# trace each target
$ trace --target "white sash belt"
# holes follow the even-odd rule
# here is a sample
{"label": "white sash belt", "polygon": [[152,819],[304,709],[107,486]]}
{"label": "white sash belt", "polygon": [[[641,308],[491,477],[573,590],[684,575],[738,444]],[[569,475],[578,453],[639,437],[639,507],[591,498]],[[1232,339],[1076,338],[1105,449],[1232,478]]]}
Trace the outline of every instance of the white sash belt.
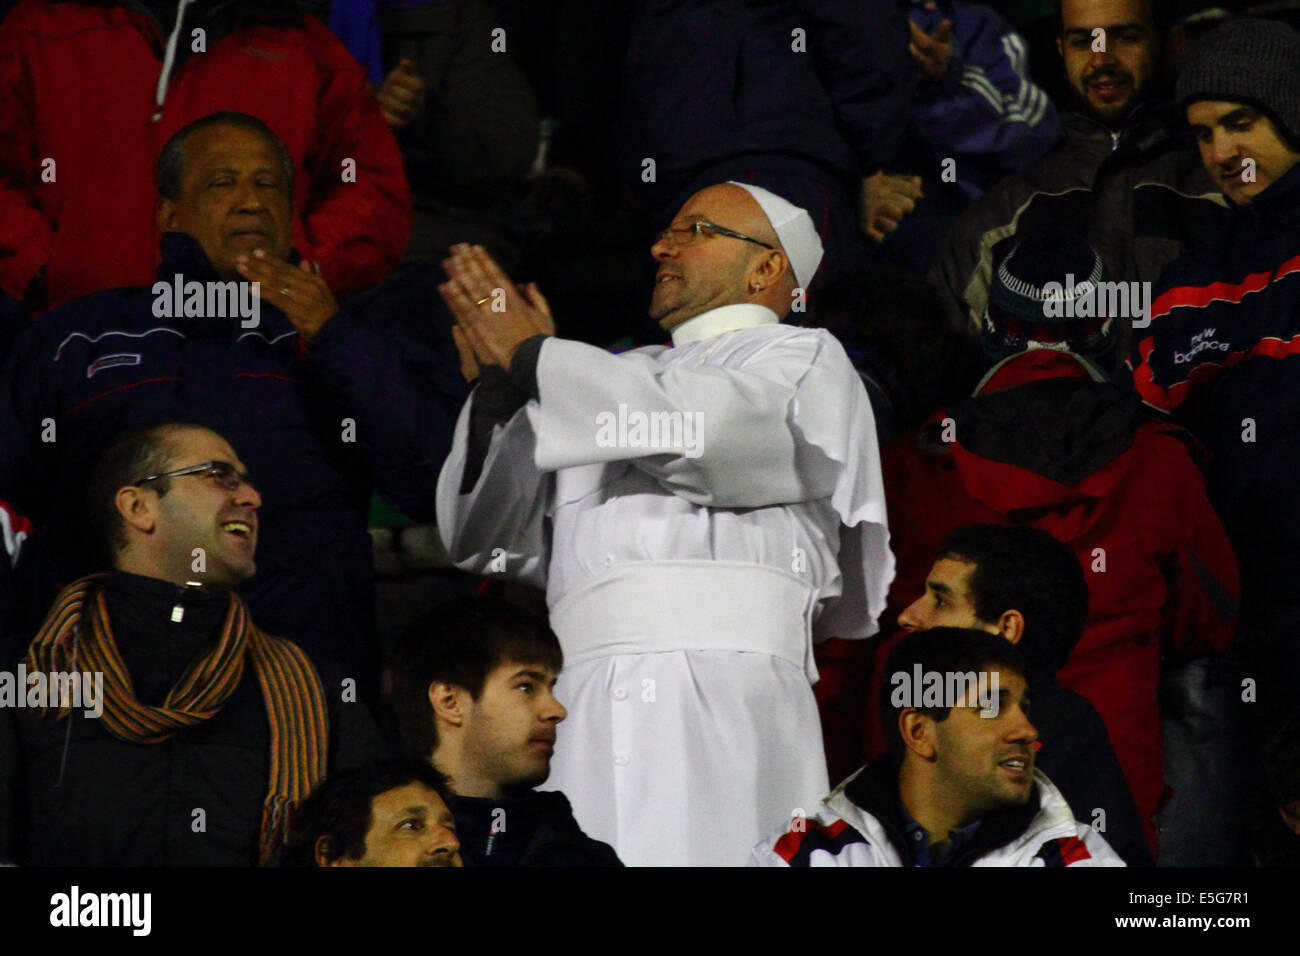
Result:
{"label": "white sash belt", "polygon": [[816,680],[810,644],[810,612],[816,592],[794,574],[754,564],[697,561],[689,562],[625,564],[562,599],[550,612],[550,622],[563,647],[566,666],[605,656],[685,650],[720,650],[765,653],[787,660]]}

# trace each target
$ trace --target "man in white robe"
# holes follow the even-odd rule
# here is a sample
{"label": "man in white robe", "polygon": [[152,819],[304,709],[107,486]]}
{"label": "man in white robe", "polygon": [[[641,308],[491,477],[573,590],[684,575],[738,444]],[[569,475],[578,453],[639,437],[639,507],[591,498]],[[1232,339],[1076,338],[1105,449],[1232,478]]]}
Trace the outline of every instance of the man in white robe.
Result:
{"label": "man in white robe", "polygon": [[872,635],[893,573],[873,416],[865,390],[842,348],[826,331],[779,324],[816,271],[822,249],[808,213],[757,187],[721,183],[694,195],[650,250],[660,264],[650,310],[674,343],[617,354],[555,337],[546,302],[533,286],[519,291],[479,248],[460,247],[446,264],[450,279],[440,290],[458,320],[457,336],[467,362],[483,366],[483,378],[464,410],[438,488],[438,525],[452,559],[464,570],[507,577],[543,588],[566,659],[555,693],[570,710],[547,784],[568,794],[580,825],[631,865],[743,865],[755,840],[779,821],[815,806],[828,785],[819,718],[812,692],[814,639]]}

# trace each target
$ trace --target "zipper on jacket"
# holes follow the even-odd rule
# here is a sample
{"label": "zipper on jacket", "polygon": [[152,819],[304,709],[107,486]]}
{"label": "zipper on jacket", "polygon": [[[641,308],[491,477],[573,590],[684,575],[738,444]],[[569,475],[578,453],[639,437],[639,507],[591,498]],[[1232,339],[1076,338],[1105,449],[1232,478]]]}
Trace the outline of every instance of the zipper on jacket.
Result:
{"label": "zipper on jacket", "polygon": [[[65,738],[61,754],[59,772],[55,788],[62,788],[70,749],[70,743],[72,724],[76,717],[76,708],[70,708],[67,718],[67,726],[65,732]],[[75,631],[73,637],[71,660],[73,669],[79,669],[79,641],[80,631]]]}
{"label": "zipper on jacket", "polygon": [[177,44],[185,17],[186,8],[195,0],[179,0],[175,23],[168,39],[156,92],[156,108],[151,118],[154,123],[161,119],[161,110],[166,97],[170,75],[175,61]]}

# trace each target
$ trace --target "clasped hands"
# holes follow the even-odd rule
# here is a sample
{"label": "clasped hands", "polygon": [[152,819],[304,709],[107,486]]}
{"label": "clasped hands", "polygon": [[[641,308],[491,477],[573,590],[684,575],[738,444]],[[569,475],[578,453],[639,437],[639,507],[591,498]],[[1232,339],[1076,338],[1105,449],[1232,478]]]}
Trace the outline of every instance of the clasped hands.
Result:
{"label": "clasped hands", "polygon": [[456,321],[452,331],[466,379],[471,381],[478,377],[481,366],[497,366],[508,371],[518,347],[526,340],[538,334],[554,336],[555,326],[549,305],[533,282],[518,288],[481,246],[458,244],[451,248],[451,257],[442,262],[449,278],[437,288]]}

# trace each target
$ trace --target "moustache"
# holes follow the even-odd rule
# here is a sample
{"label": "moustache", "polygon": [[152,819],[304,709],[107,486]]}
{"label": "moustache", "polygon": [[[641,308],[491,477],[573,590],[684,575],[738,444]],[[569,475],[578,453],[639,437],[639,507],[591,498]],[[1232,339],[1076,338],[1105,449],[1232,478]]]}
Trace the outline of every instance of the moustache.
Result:
{"label": "moustache", "polygon": [[1110,68],[1103,68],[1095,72],[1084,77],[1084,84],[1091,84],[1103,80],[1108,80],[1117,83],[1131,82],[1132,78],[1129,74],[1117,72]]}

